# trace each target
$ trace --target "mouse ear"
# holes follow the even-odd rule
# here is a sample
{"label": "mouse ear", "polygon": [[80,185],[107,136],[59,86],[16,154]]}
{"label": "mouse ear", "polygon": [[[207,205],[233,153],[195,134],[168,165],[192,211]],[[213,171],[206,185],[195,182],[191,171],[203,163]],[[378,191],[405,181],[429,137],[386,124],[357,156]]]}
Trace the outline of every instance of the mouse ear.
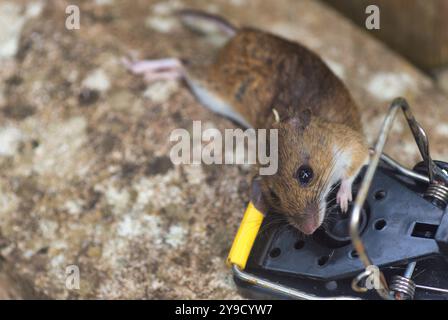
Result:
{"label": "mouse ear", "polygon": [[250,198],[250,199],[252,203],[265,217],[268,211],[268,206],[264,198],[262,193],[261,182],[261,177],[257,175],[252,179]]}
{"label": "mouse ear", "polygon": [[312,114],[310,109],[306,109],[300,111],[294,116],[288,119],[289,123],[295,127],[296,127],[298,131],[303,131],[309,124],[310,123]]}

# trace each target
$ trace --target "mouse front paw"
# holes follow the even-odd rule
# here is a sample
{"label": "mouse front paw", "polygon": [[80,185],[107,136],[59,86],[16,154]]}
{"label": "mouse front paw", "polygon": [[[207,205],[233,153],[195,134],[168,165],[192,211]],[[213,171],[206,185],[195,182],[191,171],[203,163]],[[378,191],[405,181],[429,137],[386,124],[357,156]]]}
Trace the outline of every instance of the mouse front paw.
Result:
{"label": "mouse front paw", "polygon": [[342,213],[346,213],[348,209],[348,205],[352,200],[352,184],[350,180],[342,180],[341,184],[336,197],[337,204],[339,204],[341,209]]}

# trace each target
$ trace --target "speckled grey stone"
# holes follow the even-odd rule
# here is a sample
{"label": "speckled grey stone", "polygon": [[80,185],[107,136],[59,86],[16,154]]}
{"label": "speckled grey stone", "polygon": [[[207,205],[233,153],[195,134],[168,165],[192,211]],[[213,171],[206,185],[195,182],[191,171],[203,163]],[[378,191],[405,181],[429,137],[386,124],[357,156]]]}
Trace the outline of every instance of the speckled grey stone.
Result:
{"label": "speckled grey stone", "polygon": [[[342,77],[361,106],[366,133],[370,142],[374,141],[392,96],[402,95],[408,98],[417,118],[428,131],[434,159],[447,159],[448,114],[447,99],[435,87],[431,80],[368,35],[319,2],[286,0],[274,1],[147,1],[100,3],[92,1],[80,2],[82,17],[81,31],[64,29],[65,7],[73,1],[37,1],[46,4],[39,16],[28,16],[21,30],[16,55],[0,61],[0,150],[0,261],[23,297],[135,299],[166,298],[239,298],[224,261],[248,200],[249,172],[238,166],[172,166],[166,162],[170,150],[169,133],[176,128],[191,129],[192,120],[201,120],[220,129],[236,127],[233,123],[202,108],[183,85],[160,87],[164,94],[156,96],[142,80],[127,73],[119,61],[122,57],[133,53],[140,57],[155,58],[175,56],[204,62],[216,44],[180,28],[167,14],[174,8],[193,6],[219,12],[239,24],[254,25],[301,42],[321,54],[335,72]],[[418,161],[418,152],[404,123],[401,119],[389,140],[387,152],[409,166]],[[80,270],[80,290],[68,290],[65,285],[65,267],[76,264]],[[85,102],[79,98],[85,88],[98,91],[98,96]]]}

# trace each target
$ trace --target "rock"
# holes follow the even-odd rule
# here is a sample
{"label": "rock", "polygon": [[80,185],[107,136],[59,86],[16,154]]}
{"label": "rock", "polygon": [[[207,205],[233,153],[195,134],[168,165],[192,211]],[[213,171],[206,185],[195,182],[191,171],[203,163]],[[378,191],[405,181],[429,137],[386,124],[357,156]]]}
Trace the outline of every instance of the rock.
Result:
{"label": "rock", "polygon": [[150,175],[160,174],[164,174],[168,172],[168,170],[172,169],[173,165],[169,157],[165,156],[161,156],[163,157],[157,157],[152,159],[148,164],[145,170],[145,174]]}
{"label": "rock", "polygon": [[41,1],[33,1],[26,6],[24,14],[22,14],[22,6],[12,1],[7,1],[0,4],[0,59],[11,58],[15,56],[18,50],[18,45],[21,31],[26,21],[30,18],[34,18],[40,15],[43,6]]}
{"label": "rock", "polygon": [[441,70],[436,73],[436,80],[441,90],[443,90],[447,95],[448,93],[448,68],[446,68]]}
{"label": "rock", "polygon": [[172,225],[169,229],[165,239],[165,242],[170,246],[175,249],[176,249],[185,244],[185,237],[187,233],[186,229],[179,225]]}
{"label": "rock", "polygon": [[5,127],[0,127],[0,157],[10,156],[14,156],[18,150],[20,143],[23,139],[23,134],[18,128],[10,126]]}
{"label": "rock", "polygon": [[98,100],[100,96],[99,91],[86,88],[83,88],[80,93],[78,99],[80,104],[84,106],[93,104],[98,101]]}
{"label": "rock", "polygon": [[95,0],[95,4],[100,6],[105,5],[112,5],[114,2],[114,0]]}
{"label": "rock", "polygon": [[410,94],[416,90],[416,85],[412,78],[408,74],[404,73],[376,73],[370,80],[367,88],[370,94],[379,100],[386,101],[390,101],[397,97],[402,96],[406,96]]}
{"label": "rock", "polygon": [[110,87],[110,82],[109,78],[104,70],[100,69],[97,69],[93,71],[83,80],[82,86],[91,90],[96,90],[100,92],[102,92],[107,91]]}
{"label": "rock", "polygon": [[179,89],[178,81],[172,80],[167,81],[159,81],[152,84],[148,86],[143,95],[147,98],[151,100],[156,103],[162,103],[167,101],[173,93],[175,93]]}
{"label": "rock", "polygon": [[3,110],[3,112],[6,117],[18,120],[22,120],[28,117],[33,115],[35,113],[35,109],[33,106],[26,104],[17,104],[15,105],[7,105]]}
{"label": "rock", "polygon": [[[119,63],[123,55],[135,51],[137,56],[151,58],[180,57],[190,61],[209,61],[210,45],[205,39],[180,28],[173,28],[168,34],[144,28],[147,16],[166,16],[175,7],[212,7],[239,25],[254,25],[303,43],[323,56],[333,70],[342,77],[360,106],[366,134],[370,142],[374,142],[393,94],[406,95],[418,121],[428,130],[433,159],[448,159],[446,145],[448,116],[447,99],[430,79],[404,60],[317,1],[303,0],[260,1],[255,7],[248,1],[215,1],[185,0],[181,2],[139,1],[132,4],[115,0],[112,7],[103,1],[79,3],[83,15],[81,32],[60,29],[69,0],[52,2],[39,17],[28,20],[21,28],[20,46],[24,53],[0,69],[0,89],[7,104],[1,106],[0,119],[0,260],[11,279],[29,296],[56,299],[148,299],[239,298],[225,260],[247,203],[251,174],[242,166],[174,166],[169,160],[171,145],[169,135],[176,128],[191,130],[193,120],[200,120],[222,130],[235,127],[234,123],[202,107],[185,87],[176,82],[159,82],[143,87],[143,80],[128,73]],[[402,117],[398,117],[386,152],[409,167],[419,160],[418,151]],[[66,266],[80,267],[80,290],[65,288]],[[100,6],[102,11],[113,10],[114,20],[88,18],[89,12]],[[5,105],[15,107],[32,105],[34,112],[18,112],[13,118],[4,113]]]}
{"label": "rock", "polygon": [[153,14],[147,17],[145,21],[145,26],[155,31],[162,33],[167,33],[179,27],[179,21],[175,18],[174,14],[175,10],[181,8],[181,3],[178,1],[166,1],[162,2],[156,3],[151,8]]}
{"label": "rock", "polygon": [[175,18],[168,16],[149,16],[145,22],[145,24],[147,27],[159,32],[163,33],[167,33],[171,31],[178,26],[178,22]]}

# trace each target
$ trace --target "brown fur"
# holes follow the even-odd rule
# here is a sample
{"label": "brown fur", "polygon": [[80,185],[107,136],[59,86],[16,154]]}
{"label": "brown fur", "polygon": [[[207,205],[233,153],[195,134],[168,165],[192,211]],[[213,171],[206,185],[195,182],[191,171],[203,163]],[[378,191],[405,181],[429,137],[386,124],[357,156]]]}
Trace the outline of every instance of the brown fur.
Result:
{"label": "brown fur", "polygon": [[[190,75],[234,108],[250,124],[255,128],[279,128],[279,171],[275,175],[261,177],[261,190],[269,206],[286,215],[291,223],[300,229],[304,222],[310,219],[319,219],[316,215],[316,206],[324,200],[322,195],[323,189],[328,186],[330,172],[336,160],[333,154],[333,148],[352,153],[352,163],[346,169],[341,178],[349,178],[357,174],[368,157],[368,150],[362,132],[359,112],[350,94],[344,85],[317,55],[300,45],[271,34],[250,28],[244,28],[239,30],[220,51],[212,65],[188,71]],[[315,174],[314,180],[309,186],[301,187],[293,175],[302,164],[307,164],[312,167]],[[277,110],[281,119],[280,123],[274,123],[273,108]]]}
{"label": "brown fur", "polygon": [[250,28],[243,28],[221,49],[215,61],[212,65],[199,70],[201,80],[207,82],[207,86],[230,103],[254,128],[266,128],[271,126],[273,121],[272,108],[276,108],[282,118],[298,115],[306,109],[310,109],[312,114],[332,122],[345,124],[357,131],[361,130],[360,117],[356,106],[348,91],[343,84],[317,55],[300,45],[271,34]]}

